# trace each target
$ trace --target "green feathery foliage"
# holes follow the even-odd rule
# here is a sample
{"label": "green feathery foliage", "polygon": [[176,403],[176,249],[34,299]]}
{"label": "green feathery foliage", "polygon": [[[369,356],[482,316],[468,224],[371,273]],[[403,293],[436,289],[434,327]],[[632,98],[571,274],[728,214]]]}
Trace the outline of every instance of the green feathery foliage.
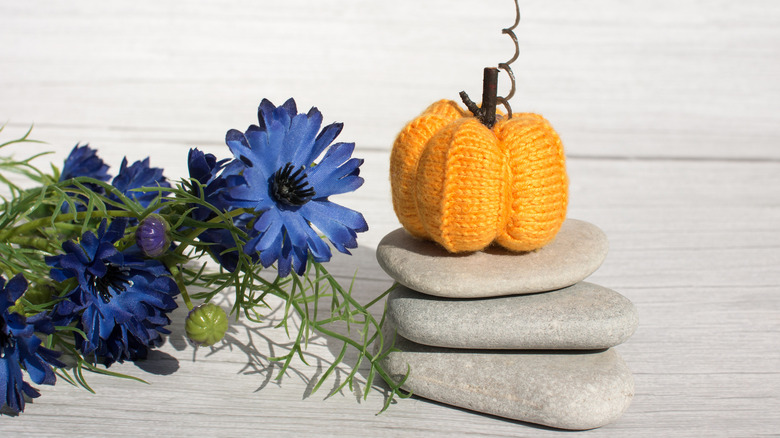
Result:
{"label": "green feathery foliage", "polygon": [[[83,176],[59,182],[60,170],[52,164],[50,172],[43,171],[30,162],[46,154],[42,153],[21,160],[0,156],[0,183],[5,185],[7,195],[0,204],[0,271],[7,278],[22,273],[30,286],[13,308],[17,313],[28,316],[52,312],[78,284],[75,277],[58,282],[52,278],[52,269],[46,258],[63,254],[63,243],[69,241],[79,242],[87,232],[95,233],[102,223],[127,218],[129,222],[123,236],[114,243],[118,251],[125,251],[136,243],[135,234],[141,220],[153,213],[160,215],[170,226],[170,236],[176,248],[157,259],[168,268],[188,309],[227,294],[232,295],[232,316],[259,324],[270,310],[269,298],[276,297],[283,302],[282,322],[276,327],[284,330],[292,341],[288,353],[271,359],[280,363],[279,380],[286,373],[295,357],[306,363],[304,354],[313,336],[327,337],[342,344],[339,354],[314,385],[314,392],[339,368],[350,350],[357,353],[357,362],[349,364],[352,369],[330,395],[348,387],[352,390],[361,383],[357,372],[361,366],[369,366],[368,377],[362,382],[364,398],[375,386],[377,377],[390,386],[382,411],[388,408],[395,397],[409,397],[379,363],[392,349],[392,340],[383,339],[384,316],[377,321],[370,310],[382,303],[389,290],[367,304],[361,304],[352,295],[353,283],[344,288],[326,268],[311,257],[304,275],[277,276],[273,269],[265,269],[239,248],[234,248],[238,256],[237,268],[230,272],[215,264],[208,264],[211,244],[198,240],[198,236],[210,229],[227,230],[235,242],[247,241],[246,231],[234,224],[234,218],[247,213],[260,217],[261,213],[239,209],[224,212],[207,201],[204,186],[195,179],[183,179],[173,187],[146,187],[134,190],[139,193],[156,193],[155,199],[145,206],[107,182]],[[54,333],[42,337],[44,347],[63,353],[60,359],[67,365],[57,369],[57,375],[67,382],[93,391],[84,376],[86,371],[144,382],[139,378],[108,371],[96,354],[84,354],[79,343],[89,336],[74,322],[56,326]],[[213,219],[202,221],[193,219],[192,212],[200,206],[212,212]],[[2,143],[0,149],[31,142],[29,130],[20,138]],[[190,295],[188,290],[200,290]]]}

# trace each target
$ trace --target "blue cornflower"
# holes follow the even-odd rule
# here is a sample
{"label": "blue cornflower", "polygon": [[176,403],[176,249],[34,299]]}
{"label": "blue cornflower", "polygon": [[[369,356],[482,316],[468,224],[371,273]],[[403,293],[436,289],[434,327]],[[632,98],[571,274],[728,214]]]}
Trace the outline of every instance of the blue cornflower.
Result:
{"label": "blue cornflower", "polygon": [[[224,199],[224,190],[227,184],[221,173],[228,159],[218,161],[213,154],[205,154],[197,149],[191,149],[188,156],[188,165],[190,177],[197,180],[203,187],[203,196],[205,201],[224,211],[229,211],[234,208]],[[235,241],[229,230],[218,228],[211,228],[202,233],[197,237],[202,242],[209,243],[208,250],[214,259],[227,270],[232,272],[236,269],[239,258],[238,251],[240,247]],[[217,215],[212,210],[199,204],[191,214],[192,218],[199,221],[208,221]],[[255,216],[247,213],[233,218],[233,224],[238,228],[248,232],[247,225]],[[201,196],[198,187],[193,187],[194,196]]]}
{"label": "blue cornflower", "polygon": [[[107,173],[109,166],[104,163],[102,159],[97,156],[97,151],[91,148],[87,145],[81,146],[77,144],[71,151],[64,163],[62,171],[60,175],[59,181],[65,181],[72,178],[81,177],[89,177],[106,182],[112,177]],[[100,194],[105,194],[105,190],[101,185],[86,183],[85,186],[94,192]],[[87,196],[79,195],[76,197],[83,202],[76,204],[77,211],[82,211],[86,210]],[[62,213],[67,213],[70,209],[69,204],[65,203],[61,207]]]}
{"label": "blue cornflower", "polygon": [[[313,107],[307,114],[297,114],[296,102],[292,98],[278,108],[265,98],[259,106],[258,125],[252,125],[243,133],[237,130],[227,131],[226,142],[235,158],[224,170],[227,183],[227,198],[234,207],[251,209],[261,214],[253,225],[256,234],[245,243],[244,250],[247,254],[259,253],[259,259],[265,268],[278,261],[278,274],[286,277],[293,268],[298,275],[304,273],[309,253],[318,263],[331,259],[331,249],[319,236],[312,226],[324,234],[338,251],[349,254],[348,248],[357,248],[356,233],[369,229],[362,214],[329,201],[329,196],[352,191],[364,184],[358,169],[364,160],[351,158],[355,143],[332,143],[344,126],[339,123],[330,124],[320,131],[323,117],[318,109]],[[327,149],[320,162],[314,161]]]}
{"label": "blue cornflower", "polygon": [[20,273],[8,281],[0,275],[0,407],[6,405],[16,413],[23,411],[25,406],[24,394],[34,399],[41,394],[23,379],[22,369],[25,369],[34,383],[53,385],[56,379],[52,366],[60,367],[65,366],[56,359],[60,353],[41,347],[41,339],[34,333],[53,334],[54,326],[46,314],[40,313],[28,318],[9,310],[27,289],[27,281]]}
{"label": "blue cornflower", "polygon": [[[163,173],[163,169],[150,167],[148,157],[142,161],[137,161],[128,167],[126,157],[122,161],[119,172],[112,182],[112,185],[125,195],[141,204],[144,207],[146,207],[161,193],[156,191],[143,192],[139,191],[133,191],[133,189],[148,187],[171,187]],[[111,195],[110,198],[116,201],[119,201],[118,197]]]}
{"label": "blue cornflower", "polygon": [[102,181],[108,181],[111,177],[107,172],[109,168],[97,155],[97,151],[89,147],[89,145],[80,146],[77,144],[71,151],[64,163],[62,171],[60,175],[59,181],[63,181],[77,177],[90,177]]}
{"label": "blue cornflower", "polygon": [[76,325],[87,337],[78,340],[77,346],[85,356],[94,356],[107,367],[113,363],[145,358],[149,347],[159,346],[162,342],[161,334],[170,333],[165,327],[171,322],[166,314],[177,307],[174,297],[179,293],[178,287],[167,268],[159,261],[152,259],[144,259],[136,247],[121,252],[113,245],[124,236],[127,219],[114,219],[107,230],[105,219],[100,225],[96,235],[90,231],[83,234],[79,243],[67,240],[62,246],[64,254],[45,258],[51,268],[51,279],[61,282],[74,277],[78,283],[53,310],[53,317],[58,323],[67,324],[75,319]]}

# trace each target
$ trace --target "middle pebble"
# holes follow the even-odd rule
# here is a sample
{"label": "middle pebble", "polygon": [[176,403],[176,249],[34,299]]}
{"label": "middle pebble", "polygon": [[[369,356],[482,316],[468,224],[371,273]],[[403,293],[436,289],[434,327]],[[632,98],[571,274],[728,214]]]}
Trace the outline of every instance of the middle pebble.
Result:
{"label": "middle pebble", "polygon": [[603,349],[618,345],[628,339],[636,329],[638,321],[634,305],[619,293],[595,284],[582,282],[566,288],[546,293],[482,299],[447,299],[419,293],[400,285],[388,297],[386,314],[401,336],[421,344],[440,347],[477,349]]}

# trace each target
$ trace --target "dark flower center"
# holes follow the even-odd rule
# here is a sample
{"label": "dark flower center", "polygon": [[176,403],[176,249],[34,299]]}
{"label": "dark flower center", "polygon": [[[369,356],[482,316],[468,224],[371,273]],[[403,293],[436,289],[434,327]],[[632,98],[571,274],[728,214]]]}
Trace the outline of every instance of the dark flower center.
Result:
{"label": "dark flower center", "polygon": [[103,277],[94,276],[88,281],[93,292],[97,295],[107,304],[112,297],[112,292],[117,293],[126,291],[128,285],[132,285],[129,275],[129,268],[113,264],[108,264],[106,273]]}
{"label": "dark flower center", "polygon": [[6,321],[2,315],[0,315],[0,358],[5,357],[6,351],[12,348],[15,344],[13,336],[9,333],[6,333],[7,331]]}
{"label": "dark flower center", "polygon": [[288,162],[285,166],[277,171],[270,179],[270,187],[273,197],[279,202],[292,206],[299,206],[303,205],[314,197],[316,193],[307,180],[303,165],[293,172],[294,168],[292,164]]}

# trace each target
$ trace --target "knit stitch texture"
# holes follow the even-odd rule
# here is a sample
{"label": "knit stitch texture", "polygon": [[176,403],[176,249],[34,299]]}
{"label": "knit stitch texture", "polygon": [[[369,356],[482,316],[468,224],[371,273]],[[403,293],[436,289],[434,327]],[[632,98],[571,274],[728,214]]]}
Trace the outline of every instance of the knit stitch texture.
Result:
{"label": "knit stitch texture", "polygon": [[453,101],[442,100],[433,104],[401,131],[395,141],[391,155],[390,170],[394,209],[400,222],[412,235],[436,241],[450,252],[479,251],[494,243],[513,251],[530,251],[542,247],[554,238],[565,219],[568,199],[568,183],[562,144],[557,134],[543,117],[530,113],[514,114],[510,120],[501,115],[491,131],[467,111],[463,110]]}

